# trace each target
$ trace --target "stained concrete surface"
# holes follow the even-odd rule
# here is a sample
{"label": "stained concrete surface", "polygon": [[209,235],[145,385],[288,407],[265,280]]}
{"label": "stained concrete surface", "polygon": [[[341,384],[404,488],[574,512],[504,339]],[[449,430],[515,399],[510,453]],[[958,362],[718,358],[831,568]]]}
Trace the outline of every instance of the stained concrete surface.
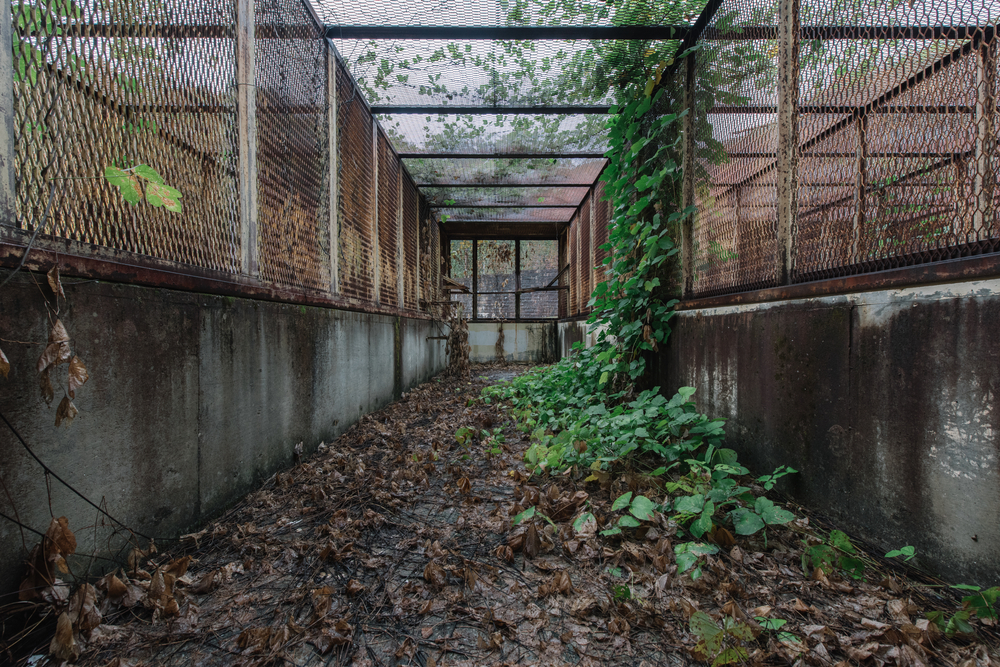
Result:
{"label": "stained concrete surface", "polygon": [[[54,427],[55,409],[66,381],[66,365],[55,369],[56,401],[48,408],[40,397],[35,366],[41,347],[0,341],[12,365],[9,378],[0,380],[0,408],[44,463],[121,522],[147,535],[164,538],[178,535],[218,513],[267,475],[292,463],[294,445],[303,441],[306,452],[334,439],[361,416],[388,403],[403,390],[429,378],[445,367],[444,341],[427,339],[439,334],[431,321],[104,283],[67,281],[60,317],[71,335],[73,348],[89,367],[90,379],[77,393],[78,418],[67,428]],[[0,511],[44,532],[52,514],[67,517],[80,542],[78,553],[116,550],[125,540],[98,512],[53,479],[49,494],[44,473],[6,428],[0,432],[0,477],[7,492],[0,495]],[[49,330],[40,292],[27,275],[19,274],[5,288],[0,323],[0,337],[8,340],[45,341]],[[25,556],[19,529],[0,518],[0,593],[17,586]],[[77,558],[73,567],[86,568],[87,560]],[[38,538],[26,534],[28,548]]]}
{"label": "stained concrete surface", "polygon": [[[558,360],[557,322],[502,323],[504,338],[503,348],[506,361],[525,363],[548,363]],[[469,332],[470,362],[475,363],[490,362],[496,360],[496,345],[501,324],[496,322],[470,322],[468,326]]]}
{"label": "stained concrete surface", "polygon": [[950,580],[995,585],[1000,578],[1000,413],[997,402],[1000,385],[1000,279],[772,303],[680,312],[657,373],[664,392],[672,394],[679,386],[695,386],[698,409],[712,416],[728,418],[727,441],[755,471],[762,473],[784,464],[798,469],[783,488],[809,506],[818,508],[887,550],[908,544],[916,546],[919,562]]}

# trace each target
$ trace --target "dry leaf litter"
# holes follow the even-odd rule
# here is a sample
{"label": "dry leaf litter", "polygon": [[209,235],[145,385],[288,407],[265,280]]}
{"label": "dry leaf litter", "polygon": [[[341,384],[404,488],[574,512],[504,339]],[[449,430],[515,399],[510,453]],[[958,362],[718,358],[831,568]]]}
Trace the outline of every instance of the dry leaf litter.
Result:
{"label": "dry leaf litter", "polygon": [[[625,538],[599,536],[600,524],[612,521],[611,501],[628,490],[662,500],[662,481],[626,472],[584,484],[582,474],[529,478],[521,462],[528,438],[512,427],[502,407],[476,400],[483,386],[519,373],[520,368],[495,364],[473,368],[471,377],[443,377],[419,386],[385,409],[364,418],[339,439],[272,478],[218,520],[166,552],[134,548],[126,566],[73,590],[58,578],[77,544],[66,518],[53,519],[46,536],[32,553],[19,604],[4,607],[7,618],[31,610],[46,638],[22,663],[37,666],[71,663],[113,667],[149,665],[421,665],[689,665],[718,659],[692,631],[692,617],[747,627],[745,638],[726,636],[724,645],[741,647],[741,664],[998,667],[995,629],[976,622],[977,637],[945,637],[922,615],[930,609],[956,610],[956,597],[902,574],[884,561],[860,582],[817,569],[806,578],[799,563],[803,540],[814,541],[820,532],[801,507],[792,508],[802,518],[762,535],[734,539],[726,530],[713,535],[722,552],[706,559],[700,580],[679,574],[673,561],[677,527],[663,514]],[[504,443],[455,440],[458,428],[504,429]],[[511,517],[533,504],[551,519],[512,526]],[[573,521],[587,507],[597,517],[573,529]],[[768,629],[765,619],[786,621],[779,633]]]}

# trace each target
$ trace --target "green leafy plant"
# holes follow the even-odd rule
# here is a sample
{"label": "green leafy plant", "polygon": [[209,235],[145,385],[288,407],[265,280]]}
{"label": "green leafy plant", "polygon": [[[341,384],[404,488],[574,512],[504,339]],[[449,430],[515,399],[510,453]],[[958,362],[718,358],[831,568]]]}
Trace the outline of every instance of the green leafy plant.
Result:
{"label": "green leafy plant", "polygon": [[674,548],[678,574],[682,574],[691,571],[691,579],[696,580],[702,576],[702,571],[699,563],[702,557],[715,554],[719,552],[719,547],[713,544],[698,542],[687,542],[676,545]]}
{"label": "green leafy plant", "polygon": [[897,550],[891,550],[885,554],[885,558],[893,558],[903,556],[905,561],[907,562],[913,559],[915,555],[915,547],[907,545]]}
{"label": "green leafy plant", "polygon": [[608,536],[621,534],[623,528],[635,528],[640,526],[642,521],[650,521],[654,519],[654,512],[658,506],[645,496],[639,495],[634,496],[630,490],[617,498],[613,503],[611,510],[616,511],[627,510],[627,514],[621,515],[615,525],[601,532],[602,535]]}
{"label": "green leafy plant", "polygon": [[838,570],[843,571],[853,578],[860,580],[864,575],[864,563],[857,556],[857,551],[846,534],[838,530],[833,530],[826,541],[819,544],[811,545],[806,541],[802,541],[806,547],[801,557],[802,569],[807,575],[816,568],[822,568],[829,573]]}
{"label": "green leafy plant", "polygon": [[127,169],[110,166],[105,168],[104,177],[110,184],[118,188],[126,202],[132,205],[136,205],[144,199],[155,208],[163,207],[172,212],[177,213],[182,213],[181,194],[177,189],[165,184],[163,179],[156,170],[147,165],[141,164]]}
{"label": "green leafy plant", "polygon": [[714,666],[746,662],[750,656],[746,646],[756,639],[756,630],[751,626],[727,616],[723,617],[718,623],[705,612],[697,611],[690,616],[689,629],[699,640],[691,654],[697,658]]}

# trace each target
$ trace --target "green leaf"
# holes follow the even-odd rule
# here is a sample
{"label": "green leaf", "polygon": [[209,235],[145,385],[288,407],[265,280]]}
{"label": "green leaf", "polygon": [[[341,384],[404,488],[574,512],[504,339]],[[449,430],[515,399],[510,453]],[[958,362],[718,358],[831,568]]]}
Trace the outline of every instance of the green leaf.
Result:
{"label": "green leaf", "polygon": [[654,519],[654,514],[655,504],[645,496],[639,495],[634,498],[631,503],[630,512],[634,517],[642,521],[650,521]]}
{"label": "green leaf", "polygon": [[613,527],[606,530],[601,531],[600,534],[604,536],[611,536],[621,534],[621,529],[617,527]]}
{"label": "green leaf", "polygon": [[512,521],[513,525],[518,525],[523,521],[530,518],[534,517],[536,512],[536,507],[532,506],[516,515]]}
{"label": "green leaf", "polygon": [[713,667],[720,665],[739,663],[744,662],[749,656],[748,652],[743,647],[730,647],[721,652],[712,663]]}
{"label": "green leaf", "polygon": [[759,617],[760,616],[754,618],[762,628],[769,631],[777,631],[788,622],[783,619]]}
{"label": "green leaf", "polygon": [[693,537],[698,538],[702,537],[705,533],[709,532],[713,526],[712,515],[714,511],[714,505],[710,510],[711,502],[709,502],[705,509],[691,525],[689,529]]}
{"label": "green leaf", "polygon": [[675,500],[674,504],[674,508],[676,512],[693,514],[701,512],[704,506],[705,498],[704,494],[695,494],[693,495],[680,497]]}
{"label": "green leaf", "polygon": [[787,523],[794,520],[795,516],[791,512],[773,505],[764,510],[760,515],[764,522],[770,525],[779,525]]}
{"label": "green leaf", "polygon": [[150,182],[146,187],[146,200],[155,207],[163,207],[172,212],[177,213],[182,213],[182,205],[180,201],[182,196],[180,192],[172,187],[154,182]]}
{"label": "green leaf", "polygon": [[961,590],[972,591],[977,592],[982,589],[978,586],[966,584],[950,585],[950,587],[954,589]]}
{"label": "green leaf", "polygon": [[595,518],[593,514],[589,512],[585,512],[585,513],[579,516],[573,523],[573,527],[575,531],[579,532],[588,521]]}
{"label": "green leaf", "polygon": [[691,615],[689,622],[690,632],[700,638],[706,640],[721,636],[724,632],[709,615],[704,612],[697,611]]}
{"label": "green leaf", "polygon": [[135,166],[131,171],[138,176],[146,180],[160,185],[164,184],[163,178],[153,168],[143,164]]}
{"label": "green leaf", "polygon": [[111,185],[118,187],[125,201],[130,204],[135,205],[142,201],[141,187],[137,179],[129,172],[110,166],[105,168],[104,177]]}
{"label": "green leaf", "polygon": [[846,553],[852,554],[856,553],[856,551],[848,536],[843,532],[839,530],[832,530],[830,534],[829,543],[834,547]]}
{"label": "green leaf", "polygon": [[618,521],[618,525],[622,527],[628,527],[632,528],[641,526],[641,522],[637,520],[631,516],[626,514],[621,516]]}
{"label": "green leaf", "polygon": [[613,503],[612,507],[612,511],[617,511],[628,507],[631,501],[632,497],[632,492],[630,491],[622,495],[617,498]]}
{"label": "green leaf", "polygon": [[742,508],[732,513],[734,528],[737,535],[750,535],[755,533],[764,528],[765,524],[764,520],[758,515],[749,509]]}
{"label": "green leaf", "polygon": [[946,635],[951,636],[955,634],[966,634],[971,635],[975,633],[974,628],[968,622],[970,617],[970,613],[966,611],[959,611],[954,614],[947,624],[944,631]]}
{"label": "green leaf", "polygon": [[640,427],[635,429],[634,434],[637,437],[646,438],[650,438],[648,431],[644,428]]}

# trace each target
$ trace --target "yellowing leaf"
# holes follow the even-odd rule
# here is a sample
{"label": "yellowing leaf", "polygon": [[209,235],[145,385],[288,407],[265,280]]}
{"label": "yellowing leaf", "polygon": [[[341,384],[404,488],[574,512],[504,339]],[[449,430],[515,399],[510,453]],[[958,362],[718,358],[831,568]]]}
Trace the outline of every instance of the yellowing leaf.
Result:
{"label": "yellowing leaf", "polygon": [[70,361],[68,374],[69,378],[68,383],[68,392],[70,398],[75,398],[75,390],[86,383],[89,378],[89,374],[85,366],[78,356],[73,356]]}
{"label": "yellowing leaf", "polygon": [[155,207],[164,207],[171,212],[182,213],[182,205],[180,201],[182,197],[181,193],[177,190],[169,186],[153,182],[150,182],[146,188],[146,200]]}
{"label": "yellowing leaf", "polygon": [[55,424],[58,428],[64,421],[67,428],[69,426],[78,414],[78,410],[71,401],[68,396],[64,396],[57,409]]}
{"label": "yellowing leaf", "polygon": [[56,632],[50,644],[49,653],[59,661],[67,661],[74,662],[79,656],[81,652],[81,648],[75,636],[72,621],[67,613],[63,612],[58,618],[57,623]]}
{"label": "yellowing leaf", "polygon": [[47,281],[54,295],[58,297],[60,296],[65,299],[65,294],[60,279],[58,266],[54,266],[47,274]]}
{"label": "yellowing leaf", "polygon": [[108,166],[105,170],[104,177],[112,186],[118,187],[124,199],[129,203],[133,205],[138,204],[142,199],[142,189],[137,177],[131,173],[117,168]]}

